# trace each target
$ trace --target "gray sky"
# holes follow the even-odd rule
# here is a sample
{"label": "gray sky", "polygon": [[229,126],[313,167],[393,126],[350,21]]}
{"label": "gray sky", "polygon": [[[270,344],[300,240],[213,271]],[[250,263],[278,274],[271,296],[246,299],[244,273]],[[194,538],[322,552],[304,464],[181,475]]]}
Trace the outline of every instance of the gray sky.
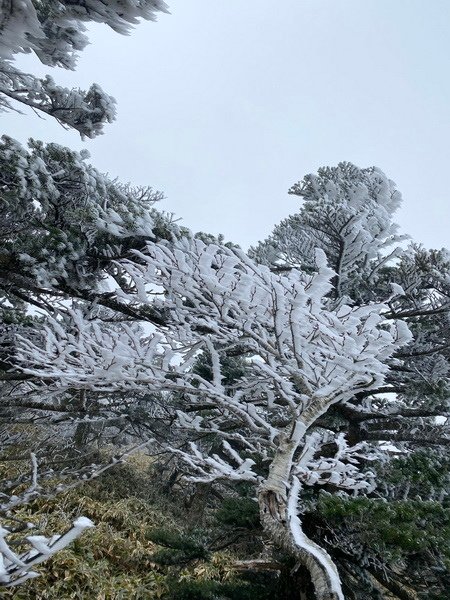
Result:
{"label": "gray sky", "polygon": [[[2,115],[3,132],[24,141],[28,137],[60,142],[75,149],[88,147],[94,166],[133,184],[148,184],[165,192],[167,199],[160,207],[176,213],[191,229],[223,234],[245,247],[268,235],[274,224],[298,208],[298,198],[287,195],[287,189],[305,174],[346,159],[360,166],[378,165],[397,184],[404,197],[404,206],[397,218],[403,232],[430,247],[450,246],[447,175],[450,168],[450,2],[444,0],[281,0],[168,0],[172,15],[161,15],[157,23],[143,23],[127,38],[98,25],[91,29],[91,44],[80,57],[77,73],[53,70],[54,79],[64,84],[83,88],[95,81],[118,100],[118,121],[106,127],[104,136],[82,143],[74,132],[66,132],[55,122],[30,116]],[[36,74],[49,72],[26,55],[19,64]]]}

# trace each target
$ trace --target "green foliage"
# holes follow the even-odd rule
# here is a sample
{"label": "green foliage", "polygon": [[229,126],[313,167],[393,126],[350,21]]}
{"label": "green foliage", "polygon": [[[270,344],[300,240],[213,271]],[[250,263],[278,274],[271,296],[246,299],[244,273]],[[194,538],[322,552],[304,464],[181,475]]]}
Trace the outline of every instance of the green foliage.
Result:
{"label": "green foliage", "polygon": [[220,508],[215,513],[215,517],[218,523],[228,526],[237,528],[256,529],[260,527],[259,507],[256,501],[248,498],[236,497],[224,498]]}
{"label": "green foliage", "polygon": [[318,507],[318,512],[337,528],[343,524],[349,531],[356,532],[363,543],[377,551],[386,561],[399,559],[413,553],[432,554],[436,553],[445,556],[447,561],[450,561],[450,509],[444,508],[440,503],[410,500],[390,502],[369,498],[342,498],[334,496],[322,495]]}
{"label": "green foliage", "polygon": [[[365,600],[367,592],[375,581],[378,590],[380,585],[396,592],[407,587],[415,596],[404,594],[405,599],[411,597],[429,600],[443,600],[450,584],[449,572],[450,564],[450,509],[437,502],[414,500],[387,501],[373,498],[340,498],[323,494],[318,502],[316,515],[305,517],[311,519],[323,519],[319,526],[322,531],[322,543],[326,543],[345,575],[344,583],[352,599]],[[382,592],[381,598],[389,598]],[[346,577],[350,571],[351,578]],[[401,591],[398,597],[403,597]]]}
{"label": "green foliage", "polygon": [[194,560],[208,560],[211,555],[205,544],[205,540],[201,538],[201,535],[164,529],[154,529],[149,534],[149,539],[156,544],[164,548],[153,554],[153,559],[156,563],[164,565],[187,563]]}
{"label": "green foliage", "polygon": [[209,580],[204,581],[178,581],[169,584],[169,590],[168,594],[164,596],[164,600],[268,600],[273,597],[273,590],[260,586],[254,586],[244,582],[220,582]]}
{"label": "green foliage", "polygon": [[[244,376],[248,367],[245,363],[242,356],[229,356],[224,353],[221,359],[221,369],[223,377],[223,383],[225,386],[234,384],[239,378]],[[212,370],[212,364],[210,355],[206,352],[202,352],[197,359],[193,368],[193,372],[211,382],[213,377]]]}
{"label": "green foliage", "polygon": [[450,477],[450,456],[434,450],[427,449],[413,452],[390,461],[387,465],[380,465],[379,471],[386,485],[392,488],[397,498],[401,496],[402,492],[409,497],[419,500],[426,498],[441,497],[449,493]]}

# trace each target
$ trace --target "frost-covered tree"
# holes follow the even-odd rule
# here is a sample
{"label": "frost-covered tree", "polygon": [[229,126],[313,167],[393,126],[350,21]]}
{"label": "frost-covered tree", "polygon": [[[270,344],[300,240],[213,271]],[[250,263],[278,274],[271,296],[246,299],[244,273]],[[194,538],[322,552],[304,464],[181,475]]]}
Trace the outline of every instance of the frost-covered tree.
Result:
{"label": "frost-covered tree", "polygon": [[[252,486],[267,536],[309,570],[318,599],[363,598],[388,590],[399,598],[414,599],[412,557],[422,564],[421,575],[441,593],[443,588],[439,569],[446,568],[437,534],[424,546],[404,538],[400,554],[390,552],[388,533],[398,518],[413,518],[415,526],[407,535],[417,541],[417,526],[426,526],[428,514],[443,519],[449,480],[439,467],[448,463],[448,333],[449,263],[446,252],[428,252],[412,246],[405,250],[385,250],[397,235],[389,217],[399,200],[398,192],[380,171],[345,165],[321,172],[324,188],[332,191],[334,215],[356,224],[344,245],[361,267],[354,272],[351,262],[336,260],[335,246],[320,241],[320,232],[329,226],[327,210],[315,210],[330,199],[310,198],[307,238],[316,227],[318,241],[313,255],[304,251],[302,232],[292,232],[280,255],[260,264],[235,247],[183,231],[157,238],[142,237],[140,244],[112,257],[108,303],[67,293],[64,302],[44,313],[33,337],[18,331],[14,369],[5,374],[28,378],[9,393],[10,404],[21,406],[25,385],[27,406],[54,414],[70,408],[65,417],[79,419],[101,427],[118,416],[130,425],[134,417],[142,420],[155,445],[183,461],[193,481]],[[364,521],[371,514],[379,515],[376,539],[365,536]],[[437,471],[433,479],[417,479],[417,464],[425,464]],[[288,265],[282,261],[288,253],[301,256]],[[371,277],[370,286],[359,274],[363,271]],[[346,195],[355,188],[352,205]],[[333,187],[323,179],[328,171]],[[39,306],[45,311],[44,292]],[[427,508],[421,501],[426,489]],[[110,275],[106,269],[96,277]]]}
{"label": "frost-covered tree", "polygon": [[391,219],[401,202],[401,195],[393,183],[377,168],[361,169],[350,163],[341,163],[336,167],[319,168],[318,173],[309,175],[290,188],[289,193],[304,198],[300,212],[288,217],[275,227],[270,237],[251,250],[250,254],[259,262],[281,270],[292,267],[308,270],[314,269],[314,252],[317,247],[324,249],[331,267],[335,272],[332,291],[336,298],[355,291],[355,286],[364,283],[370,288],[379,269],[402,251],[396,244],[406,237],[397,235],[398,227]]}
{"label": "frost-covered tree", "polygon": [[[171,444],[164,449],[180,456],[189,466],[195,481],[227,480],[252,482],[259,499],[262,522],[269,536],[309,569],[319,600],[343,598],[339,576],[330,555],[305,535],[299,517],[299,503],[306,487],[328,485],[354,494],[373,489],[373,473],[359,466],[359,456],[372,452],[364,444],[350,445],[343,435],[316,423],[334,405],[348,402],[358,394],[379,388],[383,383],[389,357],[411,338],[401,321],[384,322],[383,312],[389,308],[382,304],[333,308],[327,301],[332,274],[321,251],[316,252],[316,274],[308,275],[296,270],[287,275],[275,274],[251,261],[240,250],[204,244],[201,240],[185,238],[174,244],[149,242],[145,251],[136,254],[136,260],[119,263],[128,276],[130,291],[118,293],[124,302],[163,306],[171,315],[163,329],[145,336],[136,325],[111,326],[93,315],[88,320],[82,312],[71,309],[63,320],[48,317],[45,348],[22,337],[19,356],[24,372],[59,390],[82,389],[89,393],[145,390],[183,393],[185,404],[177,413],[176,427],[188,434],[189,442],[178,447]],[[230,349],[245,353],[249,370],[229,388],[223,385],[222,356]],[[212,382],[191,368],[196,355],[202,351],[210,356],[213,368]],[[164,290],[164,297],[154,296],[150,289]]]}
{"label": "frost-covered tree", "polygon": [[[447,501],[450,485],[448,473],[450,434],[448,425],[450,390],[450,338],[449,334],[450,290],[450,253],[446,250],[428,251],[414,244],[402,248],[398,246],[397,226],[390,220],[401,199],[395,185],[376,169],[361,169],[344,162],[335,168],[320,169],[318,175],[309,175],[290,190],[304,199],[299,212],[280,223],[269,238],[250,251],[252,256],[276,272],[286,272],[294,266],[310,269],[312,248],[315,244],[323,248],[336,274],[331,296],[337,304],[343,301],[358,305],[387,298],[392,285],[399,293],[390,300],[387,318],[400,318],[407,322],[413,338],[407,347],[395,354],[402,364],[391,363],[384,385],[376,394],[362,392],[351,402],[335,406],[327,418],[343,431],[352,443],[366,442],[390,445],[392,457],[409,456],[407,460],[396,458],[378,466],[378,494],[393,502],[379,519],[393,529],[400,510],[415,518],[416,525],[422,527],[424,538],[430,541],[430,548],[414,551],[413,534],[398,543],[394,560],[382,541],[380,531],[368,544],[362,520],[357,542],[344,526],[337,542],[343,547],[343,539],[347,539],[346,567],[363,580],[369,570],[389,589],[403,598],[413,597],[412,593],[401,589],[402,582],[408,583],[427,597],[439,598],[446,586],[443,575],[448,557],[443,549],[448,545],[448,533],[443,535],[444,542],[438,550],[432,515],[437,514],[443,525],[443,532],[448,531],[442,507]],[[379,506],[367,505],[363,510],[381,515]],[[332,515],[334,508],[328,505],[324,513]],[[351,520],[353,507],[348,502],[347,508]],[[335,513],[342,515],[344,510],[340,505]],[[429,527],[423,514],[430,516]],[[420,562],[420,579],[416,578]]]}
{"label": "frost-covered tree", "polygon": [[[402,366],[391,365],[384,391],[396,395],[396,399],[389,397],[384,402],[389,417],[394,420],[389,424],[377,415],[368,432],[367,425],[372,420],[370,409],[355,418],[354,438],[375,439],[382,440],[383,433],[371,430],[386,424],[385,437],[391,441],[394,429],[398,440],[418,444],[428,444],[427,439],[412,433],[408,436],[406,423],[400,430],[393,426],[396,416],[416,416],[421,419],[413,427],[428,430],[430,438],[439,440],[439,424],[435,422],[435,417],[448,415],[450,342],[448,317],[450,309],[450,253],[445,249],[428,251],[413,243],[404,249],[396,244],[406,237],[397,235],[398,226],[392,222],[392,213],[400,206],[401,196],[391,181],[376,168],[360,169],[350,163],[341,163],[338,167],[320,169],[318,175],[309,175],[289,190],[305,199],[298,214],[291,216],[276,227],[270,237],[251,250],[250,254],[257,262],[268,265],[273,272],[288,272],[293,266],[309,271],[313,260],[311,253],[314,245],[323,249],[332,268],[336,273],[330,295],[337,305],[344,301],[356,306],[362,303],[375,302],[388,298],[391,288],[395,291],[388,301],[387,319],[399,318],[407,321],[414,336],[407,348],[395,355],[403,361]],[[346,416],[350,418],[350,408]]]}
{"label": "frost-covered tree", "polygon": [[86,25],[93,22],[104,23],[118,33],[125,34],[141,19],[154,20],[159,11],[167,12],[167,6],[163,0],[118,0],[106,3],[98,0],[85,0],[77,3],[64,0],[2,0],[0,8],[0,109],[15,110],[16,103],[21,103],[55,118],[64,126],[77,130],[82,137],[94,137],[102,132],[103,125],[115,119],[115,103],[113,98],[105,93],[97,84],[93,84],[88,91],[67,88],[57,85],[49,75],[41,79],[30,74],[24,73],[15,67],[13,61],[15,55],[20,52],[34,52],[43,64],[75,70],[77,54],[87,45]]}
{"label": "frost-covered tree", "polygon": [[[143,249],[147,239],[170,238],[181,231],[168,216],[158,212],[153,205],[163,196],[149,188],[134,188],[122,185],[100,173],[86,162],[87,153],[77,153],[58,145],[31,141],[28,148],[5,136],[0,142],[1,200],[0,291],[0,435],[3,459],[10,460],[11,452],[16,458],[29,456],[29,452],[37,452],[41,465],[40,481],[42,485],[45,473],[56,466],[48,463],[57,452],[70,451],[71,440],[76,447],[83,447],[87,432],[96,435],[96,426],[75,421],[86,416],[86,405],[82,394],[67,394],[57,400],[44,392],[34,395],[30,382],[20,374],[8,371],[14,356],[17,335],[37,337],[39,324],[47,310],[56,311],[59,303],[69,299],[90,302],[128,313],[125,318],[139,318],[135,312],[121,303],[109,291],[123,281],[113,261],[128,256],[132,249]],[[108,416],[110,426],[123,424],[123,411],[113,410],[122,403],[117,397]],[[73,466],[66,472],[73,478],[77,473],[86,474]],[[6,494],[17,486],[13,480],[3,490]],[[151,310],[144,309],[146,318],[151,319]],[[160,322],[162,315],[154,313],[153,318]]]}

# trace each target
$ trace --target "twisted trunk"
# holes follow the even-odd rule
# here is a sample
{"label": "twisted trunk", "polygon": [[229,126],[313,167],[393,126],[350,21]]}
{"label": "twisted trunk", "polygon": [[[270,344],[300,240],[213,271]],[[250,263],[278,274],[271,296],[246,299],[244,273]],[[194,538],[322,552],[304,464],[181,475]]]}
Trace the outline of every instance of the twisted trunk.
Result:
{"label": "twisted trunk", "polygon": [[259,490],[258,497],[261,520],[264,530],[275,543],[297,559],[298,563],[305,567],[309,572],[315,590],[316,600],[344,600],[337,570],[331,558],[328,553],[305,535],[302,529],[297,509],[297,504],[301,486],[297,478],[291,475],[294,455],[304,437],[306,429],[305,424],[297,422],[290,436],[286,436],[280,442],[275,456],[269,470],[269,475]]}

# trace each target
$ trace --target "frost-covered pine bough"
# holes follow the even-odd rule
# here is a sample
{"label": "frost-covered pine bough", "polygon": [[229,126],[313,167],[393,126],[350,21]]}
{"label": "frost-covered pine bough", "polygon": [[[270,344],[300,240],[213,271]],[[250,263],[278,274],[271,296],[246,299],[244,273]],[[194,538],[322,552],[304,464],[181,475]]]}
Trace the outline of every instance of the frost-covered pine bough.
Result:
{"label": "frost-covered pine bough", "polygon": [[[116,292],[116,299],[126,307],[150,306],[166,311],[167,323],[146,336],[138,323],[122,324],[105,323],[101,314],[70,308],[63,317],[48,316],[44,346],[22,337],[18,357],[23,371],[59,390],[80,389],[92,392],[116,392],[126,390],[168,391],[182,395],[183,403],[177,413],[176,426],[190,441],[180,446],[167,445],[165,449],[178,455],[189,466],[194,481],[227,480],[253,482],[259,503],[262,523],[269,536],[309,570],[319,600],[343,599],[339,575],[328,553],[304,534],[300,518],[302,491],[307,487],[331,483],[336,489],[358,494],[373,489],[373,473],[360,467],[359,457],[369,451],[364,443],[351,446],[343,436],[315,423],[334,405],[346,402],[358,394],[382,387],[391,356],[412,338],[403,322],[384,318],[389,306],[378,302],[355,307],[329,300],[334,273],[328,266],[323,251],[315,252],[315,273],[308,274],[292,268],[287,274],[274,273],[249,259],[242,251],[186,237],[174,242],[148,243],[144,252],[134,252],[134,259],[116,262],[128,284]],[[243,376],[231,386],[224,385],[223,360],[230,351],[244,355],[248,368]],[[213,378],[204,378],[192,367],[201,352],[210,358]],[[334,446],[333,455],[321,451]],[[214,445],[202,439],[216,439]]]}
{"label": "frost-covered pine bough", "polygon": [[108,272],[113,277],[115,269],[108,269],[113,258],[126,256],[130,248],[142,248],[147,238],[155,239],[166,230],[175,232],[177,228],[171,224],[170,217],[158,212],[154,206],[164,196],[151,188],[135,188],[113,181],[90,165],[86,160],[89,155],[85,150],[79,153],[59,145],[32,141],[25,147],[13,139],[3,136],[0,141],[0,170],[2,174],[2,186],[0,235],[2,239],[0,285],[1,295],[11,303],[21,300],[37,306],[44,306],[50,296],[60,298],[66,295],[94,298],[99,302],[107,302],[107,294],[102,295],[99,284]]}
{"label": "frost-covered pine bough", "polygon": [[[140,319],[140,314],[118,302],[110,290],[121,281],[121,275],[114,263],[120,257],[128,257],[133,249],[143,249],[147,240],[170,239],[181,232],[170,216],[156,210],[155,204],[163,195],[149,188],[136,188],[113,181],[87,163],[85,152],[78,153],[58,145],[31,141],[26,148],[11,138],[3,137],[0,141],[0,169],[2,173],[0,279],[0,432],[2,454],[0,461],[22,457],[27,464],[29,452],[35,452],[39,458],[41,486],[55,478],[48,469],[62,470],[51,461],[61,449],[55,449],[54,441],[58,439],[68,452],[77,430],[75,445],[85,449],[81,432],[107,426],[109,432],[114,424],[125,425],[122,399],[116,397],[101,414],[101,419],[85,421],[93,404],[82,393],[55,395],[22,374],[11,370],[14,363],[15,341],[18,334],[38,340],[40,315],[57,310],[57,306],[67,298],[95,303],[97,307],[106,306],[111,310],[124,309],[123,318]],[[90,474],[76,468],[70,470],[65,466],[65,473],[71,479]],[[143,306],[145,318],[161,322],[161,315]],[[100,407],[101,399],[95,398],[95,406]],[[8,489],[16,487],[10,481]]]}
{"label": "frost-covered pine bough", "polygon": [[15,110],[15,102],[21,103],[55,118],[64,126],[74,128],[84,137],[94,137],[102,132],[103,125],[115,119],[115,103],[113,98],[105,93],[98,85],[93,84],[88,91],[65,88],[56,84],[50,76],[40,79],[15,68],[12,61],[18,52],[34,52],[43,64],[75,70],[77,53],[88,44],[85,24],[92,22],[105,23],[118,33],[125,34],[142,19],[155,20],[157,12],[167,12],[167,5],[161,0],[129,0],[104,3],[98,0],[84,0],[80,2],[68,2],[64,0],[54,0],[43,2],[28,0],[0,0],[0,109]]}
{"label": "frost-covered pine bough", "polygon": [[373,284],[380,269],[403,253],[399,243],[409,237],[398,235],[398,227],[391,218],[402,202],[401,195],[394,184],[377,168],[361,169],[350,163],[341,163],[336,167],[327,167],[319,169],[318,173],[305,176],[303,180],[291,187],[289,193],[303,199],[300,211],[280,222],[268,238],[250,250],[250,254],[254,259],[275,269],[284,270],[295,267],[305,270],[314,269],[314,253],[317,246],[325,251],[330,265],[334,269],[333,296],[353,295],[355,287],[364,283],[369,287]]}

